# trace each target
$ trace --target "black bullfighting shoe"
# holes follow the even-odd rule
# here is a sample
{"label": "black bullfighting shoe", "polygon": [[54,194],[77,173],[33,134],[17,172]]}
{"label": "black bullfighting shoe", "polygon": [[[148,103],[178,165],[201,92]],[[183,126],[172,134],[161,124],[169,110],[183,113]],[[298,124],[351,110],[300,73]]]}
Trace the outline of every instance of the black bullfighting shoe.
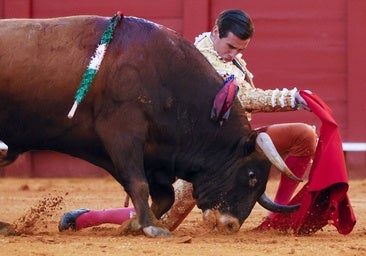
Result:
{"label": "black bullfighting shoe", "polygon": [[85,208],[81,208],[76,210],[70,211],[64,214],[61,218],[59,222],[58,228],[60,232],[70,229],[74,231],[76,231],[76,219],[82,214],[90,211],[89,209]]}

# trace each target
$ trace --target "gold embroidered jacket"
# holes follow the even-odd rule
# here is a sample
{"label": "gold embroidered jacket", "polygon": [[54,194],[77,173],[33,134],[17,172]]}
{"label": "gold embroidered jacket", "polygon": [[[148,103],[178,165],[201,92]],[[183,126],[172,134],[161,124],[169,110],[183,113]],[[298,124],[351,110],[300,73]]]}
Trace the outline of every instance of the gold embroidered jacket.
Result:
{"label": "gold embroidered jacket", "polygon": [[287,111],[296,110],[295,94],[297,91],[296,87],[291,90],[285,88],[281,90],[277,89],[273,90],[264,90],[255,87],[252,79],[253,76],[246,67],[246,64],[239,53],[235,58],[236,62],[241,66],[242,70],[241,70],[232,62],[223,62],[218,54],[213,48],[213,44],[210,38],[210,32],[206,32],[196,37],[195,45],[208,60],[220,75],[225,79],[232,74],[235,76],[236,82],[239,87],[239,91],[237,96],[241,104],[246,111],[247,112],[266,112]]}

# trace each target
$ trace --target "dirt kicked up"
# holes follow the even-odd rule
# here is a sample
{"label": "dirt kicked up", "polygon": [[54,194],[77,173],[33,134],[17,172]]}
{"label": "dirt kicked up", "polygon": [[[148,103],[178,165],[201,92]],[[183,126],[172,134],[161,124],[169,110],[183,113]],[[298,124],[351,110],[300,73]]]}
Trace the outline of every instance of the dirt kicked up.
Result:
{"label": "dirt kicked up", "polygon": [[[201,225],[202,214],[199,209],[195,208],[174,232],[172,238],[150,238],[143,236],[120,236],[119,226],[108,224],[75,232],[69,231],[60,233],[57,227],[59,219],[65,211],[85,207],[96,209],[101,209],[119,207],[123,205],[125,194],[122,188],[110,177],[91,179],[74,179],[58,178],[52,179],[0,178],[0,221],[11,223],[16,235],[0,235],[0,255],[105,255],[216,255],[252,255],[257,256],[282,255],[341,255],[345,256],[366,254],[366,180],[351,180],[349,194],[357,219],[357,223],[353,231],[348,236],[340,235],[333,226],[328,226],[310,236],[295,236],[290,233],[282,233],[274,231],[259,232],[254,229],[266,215],[267,211],[257,205],[238,233],[231,235],[222,235]],[[269,196],[273,195],[278,183],[278,179],[271,179],[268,185],[267,191]]]}

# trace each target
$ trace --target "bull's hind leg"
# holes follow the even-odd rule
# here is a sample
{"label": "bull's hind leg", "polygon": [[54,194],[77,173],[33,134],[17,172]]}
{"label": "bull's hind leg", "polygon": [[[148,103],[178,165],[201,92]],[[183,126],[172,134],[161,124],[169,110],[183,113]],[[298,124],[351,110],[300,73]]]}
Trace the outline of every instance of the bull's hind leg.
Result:
{"label": "bull's hind leg", "polygon": [[109,115],[108,119],[101,119],[97,121],[97,130],[106,150],[110,157],[114,165],[114,169],[108,170],[111,174],[124,188],[130,197],[135,208],[138,221],[131,219],[127,226],[133,230],[142,230],[148,236],[154,237],[157,236],[169,236],[170,232],[161,225],[159,223],[150,208],[148,203],[149,195],[149,188],[144,169],[143,158],[143,147],[147,126],[141,114],[135,109],[123,110],[129,112],[129,116],[133,116],[133,120],[129,120],[126,122],[118,122],[122,113],[115,112]]}
{"label": "bull's hind leg", "polygon": [[154,191],[151,191],[152,203],[151,208],[155,216],[159,219],[165,213],[170,209],[174,202],[174,191],[172,186],[170,184],[169,188],[168,186],[160,186],[155,188]]}
{"label": "bull's hind leg", "polygon": [[174,175],[169,176],[167,171],[163,168],[164,169],[152,170],[148,178],[149,180],[150,194],[152,199],[152,203],[151,208],[153,212],[157,219],[161,219],[159,218],[170,209],[174,202],[174,189],[172,185],[175,179]]}

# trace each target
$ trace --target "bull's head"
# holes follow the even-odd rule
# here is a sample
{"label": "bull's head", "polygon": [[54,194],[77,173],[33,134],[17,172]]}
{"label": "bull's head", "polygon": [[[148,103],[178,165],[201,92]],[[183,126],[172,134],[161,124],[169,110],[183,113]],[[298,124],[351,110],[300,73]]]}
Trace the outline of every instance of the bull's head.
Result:
{"label": "bull's head", "polygon": [[290,206],[282,206],[274,203],[264,194],[268,179],[271,163],[275,165],[279,171],[290,178],[298,181],[302,181],[291,172],[277,152],[272,142],[267,134],[262,133],[257,136],[254,143],[256,149],[248,155],[248,144],[251,148],[250,140],[243,143],[221,167],[221,171],[211,172],[216,174],[198,178],[202,181],[193,182],[194,188],[194,196],[197,200],[198,207],[204,211],[204,219],[211,225],[216,227],[222,232],[229,233],[238,231],[240,227],[251,212],[256,202],[271,211],[280,212],[291,212],[298,209],[300,205]]}

